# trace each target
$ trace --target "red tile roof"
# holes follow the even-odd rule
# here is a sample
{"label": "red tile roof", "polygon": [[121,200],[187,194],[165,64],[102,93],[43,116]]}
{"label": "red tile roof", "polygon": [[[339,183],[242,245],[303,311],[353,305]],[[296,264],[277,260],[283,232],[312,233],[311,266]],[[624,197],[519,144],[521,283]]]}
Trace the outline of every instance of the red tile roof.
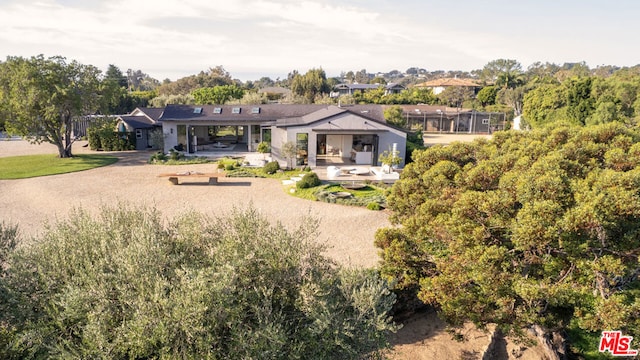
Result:
{"label": "red tile roof", "polygon": [[440,79],[436,79],[415,85],[417,87],[448,87],[452,86],[475,87],[479,87],[480,85],[469,79],[449,78],[444,78]]}

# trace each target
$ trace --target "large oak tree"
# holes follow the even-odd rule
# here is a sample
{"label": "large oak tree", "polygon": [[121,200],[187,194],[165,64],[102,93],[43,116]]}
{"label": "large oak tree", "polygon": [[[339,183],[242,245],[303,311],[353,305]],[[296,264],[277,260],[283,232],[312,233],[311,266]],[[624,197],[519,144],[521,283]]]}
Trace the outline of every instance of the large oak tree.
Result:
{"label": "large oak tree", "polygon": [[74,141],[72,135],[74,117],[95,113],[99,105],[100,70],[93,66],[80,64],[76,61],[67,62],[64,57],[54,57],[46,58],[41,55],[32,58],[8,57],[5,63],[0,63],[0,112],[6,121],[5,127],[9,132],[20,135],[35,143],[49,142],[57,146],[60,158],[72,156],[71,146]]}
{"label": "large oak tree", "polygon": [[537,328],[552,332],[570,328],[586,331],[619,330],[637,337],[640,324],[640,132],[617,123],[588,127],[560,127],[529,132],[498,132],[492,140],[437,146],[413,153],[414,162],[405,167],[401,179],[394,185],[388,204],[393,212],[392,221],[399,226],[378,231],[375,244],[382,249],[382,272],[397,282],[397,288],[417,295],[423,302],[437,306],[444,317],[454,325],[470,320],[478,324],[496,323],[507,329]]}

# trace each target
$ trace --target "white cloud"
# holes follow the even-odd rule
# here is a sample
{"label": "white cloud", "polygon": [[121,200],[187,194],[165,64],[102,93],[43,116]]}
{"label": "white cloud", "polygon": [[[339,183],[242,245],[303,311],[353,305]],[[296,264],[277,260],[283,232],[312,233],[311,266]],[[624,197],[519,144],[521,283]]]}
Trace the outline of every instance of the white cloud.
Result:
{"label": "white cloud", "polygon": [[[557,10],[553,18],[542,18],[546,27],[519,26],[527,15],[514,4],[513,17],[502,19],[491,18],[489,3],[472,11],[486,10],[488,14],[457,11],[456,6],[413,1],[399,2],[395,7],[380,7],[381,0],[359,1],[348,4],[331,0],[184,0],[179,2],[148,0],[87,1],[74,5],[72,0],[23,0],[19,2],[0,3],[0,49],[5,49],[7,55],[30,56],[39,54],[64,56],[105,69],[108,64],[115,64],[123,70],[129,68],[140,69],[159,79],[186,76],[221,64],[234,76],[247,80],[256,78],[243,78],[243,73],[262,73],[268,76],[282,76],[294,69],[302,72],[314,67],[323,67],[329,75],[338,75],[340,71],[365,69],[374,72],[418,66],[433,70],[468,70],[480,68],[489,61],[498,58],[515,58],[525,65],[536,60],[556,62],[597,59],[597,65],[608,59],[638,59],[633,48],[623,52],[621,44],[607,35],[598,36],[592,25],[560,19]],[[624,39],[635,33],[637,26],[620,20],[615,24],[623,24],[630,29],[620,29],[618,37]],[[591,38],[569,42],[582,27],[590,29]],[[600,45],[588,43],[591,39],[603,41]],[[549,28],[550,24],[558,24],[556,29]],[[545,9],[537,9],[538,17]],[[539,7],[556,5],[544,3]]]}

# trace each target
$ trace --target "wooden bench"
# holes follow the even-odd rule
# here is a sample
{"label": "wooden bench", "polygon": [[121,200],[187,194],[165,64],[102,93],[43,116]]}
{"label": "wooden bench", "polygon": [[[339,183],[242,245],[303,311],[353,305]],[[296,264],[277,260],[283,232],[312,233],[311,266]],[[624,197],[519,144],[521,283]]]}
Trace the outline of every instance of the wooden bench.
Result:
{"label": "wooden bench", "polygon": [[211,173],[189,172],[181,172],[179,173],[167,173],[159,174],[158,177],[168,177],[170,182],[174,185],[179,185],[178,179],[181,177],[203,178],[209,178],[209,184],[214,185],[218,184],[218,177],[226,177],[226,173]]}

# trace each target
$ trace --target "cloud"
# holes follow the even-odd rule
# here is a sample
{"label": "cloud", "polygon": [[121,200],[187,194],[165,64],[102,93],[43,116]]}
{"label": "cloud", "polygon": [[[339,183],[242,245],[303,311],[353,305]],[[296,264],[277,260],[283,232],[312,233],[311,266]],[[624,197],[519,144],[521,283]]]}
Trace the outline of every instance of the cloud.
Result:
{"label": "cloud", "polygon": [[424,24],[409,22],[401,16],[385,14],[371,9],[319,1],[256,0],[220,1],[185,0],[179,4],[146,0],[126,0],[103,1],[72,5],[53,0],[21,2],[2,6],[3,21],[0,27],[0,45],[12,51],[11,55],[29,56],[38,54],[66,56],[104,68],[112,63],[125,68],[140,68],[154,76],[153,72],[174,78],[191,74],[221,64],[234,74],[234,69],[243,72],[285,73],[295,69],[304,71],[314,67],[322,67],[336,75],[339,71],[375,67],[380,71],[408,64],[414,66],[426,60],[424,54],[435,48],[440,50],[431,53],[437,58],[463,59],[469,56],[465,43],[451,44],[439,39],[435,30]]}
{"label": "cloud", "polygon": [[[77,0],[23,0],[11,2],[0,1],[0,49],[7,51],[6,55],[31,56],[42,53],[48,56],[60,55],[105,69],[111,63],[124,70],[128,68],[139,69],[159,79],[184,77],[221,64],[234,76],[246,80],[255,80],[244,75],[261,73],[265,76],[281,77],[293,70],[303,72],[311,68],[323,67],[329,76],[337,75],[342,71],[366,69],[370,72],[400,70],[415,66],[431,69],[470,70],[480,68],[489,61],[498,58],[510,58],[525,61],[547,60],[543,56],[562,62],[560,56],[604,59],[621,54],[633,59],[634,53],[617,51],[620,46],[606,36],[596,37],[593,30],[589,39],[571,41],[572,32],[563,30],[579,31],[578,25],[542,9],[536,11],[535,23],[544,27],[519,26],[528,22],[515,6],[512,11],[515,16],[498,19],[491,18],[491,1],[483,6],[460,10],[457,6],[408,1],[398,5],[378,0],[342,2],[335,0],[183,0],[179,2],[148,0],[81,1]],[[600,46],[608,52],[597,53],[588,40],[597,39],[606,41]],[[625,38],[621,30],[618,37]]]}

